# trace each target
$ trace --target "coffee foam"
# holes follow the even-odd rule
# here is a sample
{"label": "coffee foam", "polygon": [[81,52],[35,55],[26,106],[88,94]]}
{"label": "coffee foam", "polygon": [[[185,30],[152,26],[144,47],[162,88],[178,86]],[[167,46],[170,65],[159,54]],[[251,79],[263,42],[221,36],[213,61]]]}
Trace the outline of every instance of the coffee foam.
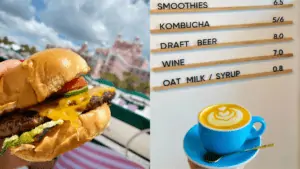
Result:
{"label": "coffee foam", "polygon": [[245,109],[237,105],[229,104],[219,104],[221,105],[217,105],[211,106],[203,110],[200,114],[199,121],[204,125],[211,128],[218,129],[228,130],[235,129],[239,128],[247,124],[251,118],[250,113]]}
{"label": "coffee foam", "polygon": [[231,109],[233,110],[228,110],[225,112],[220,111],[212,112],[208,115],[207,120],[207,122],[211,125],[222,127],[223,126],[230,126],[234,125],[238,123],[243,120],[243,115],[240,111]]}

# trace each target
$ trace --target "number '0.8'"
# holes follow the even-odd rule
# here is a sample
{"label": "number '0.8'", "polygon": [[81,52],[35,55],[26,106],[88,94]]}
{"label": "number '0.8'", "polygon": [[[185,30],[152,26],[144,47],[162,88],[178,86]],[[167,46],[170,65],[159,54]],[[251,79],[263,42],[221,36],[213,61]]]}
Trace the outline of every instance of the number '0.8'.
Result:
{"label": "number '0.8'", "polygon": [[273,72],[283,71],[283,66],[281,65],[279,66],[274,66],[273,68]]}

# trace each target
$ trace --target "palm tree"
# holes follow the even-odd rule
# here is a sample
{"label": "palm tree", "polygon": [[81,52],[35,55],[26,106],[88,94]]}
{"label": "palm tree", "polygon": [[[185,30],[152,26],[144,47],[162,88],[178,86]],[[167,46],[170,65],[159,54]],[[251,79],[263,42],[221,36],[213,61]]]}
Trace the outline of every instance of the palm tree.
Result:
{"label": "palm tree", "polygon": [[125,89],[134,91],[136,88],[137,84],[139,84],[140,83],[139,78],[135,75],[129,72],[123,72],[124,80],[122,81],[120,86]]}

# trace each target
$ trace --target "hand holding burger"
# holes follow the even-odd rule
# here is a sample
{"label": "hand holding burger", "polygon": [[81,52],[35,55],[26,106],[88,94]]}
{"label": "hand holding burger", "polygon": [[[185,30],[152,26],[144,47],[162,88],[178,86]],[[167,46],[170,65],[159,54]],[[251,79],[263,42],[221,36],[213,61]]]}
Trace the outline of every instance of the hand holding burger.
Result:
{"label": "hand holding burger", "polygon": [[0,77],[0,139],[5,139],[2,147],[1,154],[10,149],[13,154],[25,160],[34,162],[43,161],[49,161],[63,153],[77,147],[86,142],[91,140],[96,136],[102,133],[109,123],[110,119],[110,110],[108,105],[115,95],[115,89],[99,87],[89,89],[86,80],[81,76],[89,72],[89,68],[86,62],[78,55],[70,50],[64,49],[48,49],[32,56],[14,68],[7,71],[4,75]]}
{"label": "hand holding burger", "polygon": [[[1,168],[3,169],[7,169],[16,168],[22,166],[28,165],[29,163],[16,157],[9,154],[9,152],[6,152],[1,158],[0,156],[0,160]],[[20,63],[20,61],[16,60],[6,60],[8,61],[0,62],[0,78],[6,71],[19,65]],[[0,147],[2,146],[3,140],[0,140]]]}

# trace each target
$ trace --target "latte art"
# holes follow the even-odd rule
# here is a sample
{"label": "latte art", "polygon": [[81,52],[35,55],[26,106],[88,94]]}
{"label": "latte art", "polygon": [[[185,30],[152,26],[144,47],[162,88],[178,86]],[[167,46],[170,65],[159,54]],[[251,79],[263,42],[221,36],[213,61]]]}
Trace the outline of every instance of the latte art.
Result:
{"label": "latte art", "polygon": [[248,111],[241,107],[237,105],[229,104],[223,104],[221,105],[215,105],[207,108],[203,110],[200,114],[199,120],[203,125],[216,129],[223,129],[227,130],[234,129],[241,127],[248,123],[250,119],[250,115]]}
{"label": "latte art", "polygon": [[233,109],[226,109],[226,111],[225,112],[221,111],[216,111],[209,113],[208,117],[207,118],[208,123],[215,126],[231,126],[237,124],[243,119],[243,115],[240,111]]}

